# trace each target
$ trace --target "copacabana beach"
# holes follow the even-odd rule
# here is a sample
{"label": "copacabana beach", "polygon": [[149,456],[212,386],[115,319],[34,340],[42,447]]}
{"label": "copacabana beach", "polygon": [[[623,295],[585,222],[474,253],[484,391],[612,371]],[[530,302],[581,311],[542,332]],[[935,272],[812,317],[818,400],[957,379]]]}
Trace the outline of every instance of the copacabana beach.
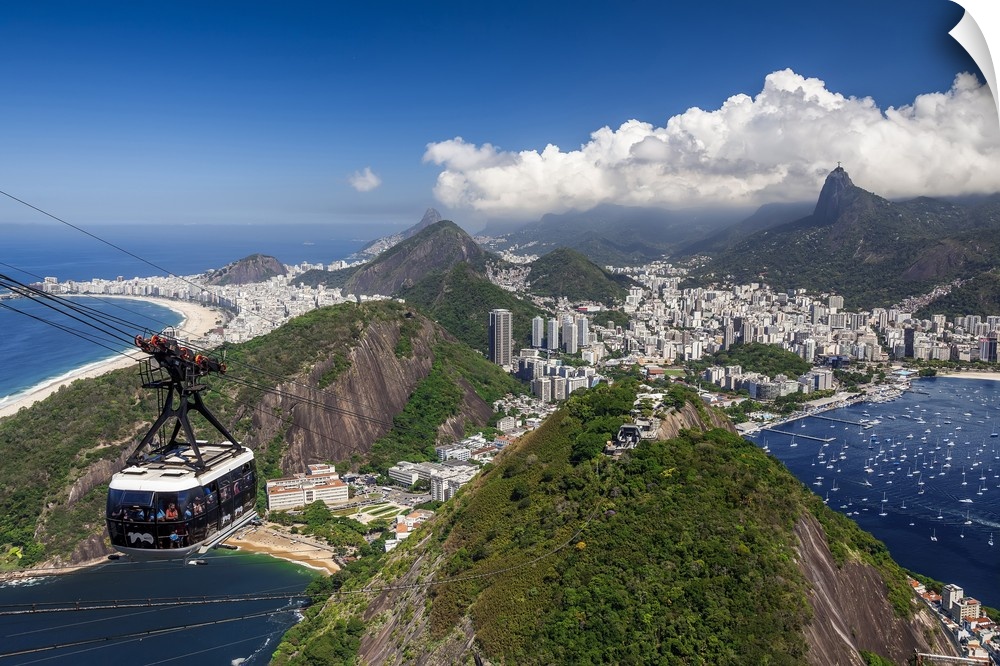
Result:
{"label": "copacabana beach", "polygon": [[[137,349],[123,351],[113,356],[86,364],[54,377],[45,380],[25,390],[0,398],[0,419],[16,413],[23,407],[27,407],[46,398],[56,392],[61,387],[80,379],[93,378],[114,370],[132,366],[147,356]],[[178,334],[193,343],[204,337],[225,315],[219,311],[194,302],[155,298],[134,299],[129,297],[101,296],[102,301],[113,300],[140,301],[156,304],[180,314],[183,320],[174,327]]]}

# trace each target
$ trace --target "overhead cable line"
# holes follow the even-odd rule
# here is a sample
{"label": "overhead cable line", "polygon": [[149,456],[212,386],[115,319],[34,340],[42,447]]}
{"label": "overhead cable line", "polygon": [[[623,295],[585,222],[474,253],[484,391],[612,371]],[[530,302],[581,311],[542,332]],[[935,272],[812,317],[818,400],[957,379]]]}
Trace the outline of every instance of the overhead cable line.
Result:
{"label": "overhead cable line", "polygon": [[[89,231],[32,204],[2,190],[0,190],[0,194],[9,198],[50,218],[82,233],[137,260],[166,274],[187,281],[183,276],[178,276],[167,269],[136,254]],[[202,289],[204,288],[188,281],[188,283]]]}
{"label": "overhead cable line", "polygon": [[288,607],[283,609],[265,611],[228,618],[217,619],[140,631],[131,632],[112,636],[98,637],[5,652],[0,652],[0,658],[14,657],[102,643],[107,644],[164,635],[197,628],[231,623],[254,618],[271,616],[295,611],[296,607]]}

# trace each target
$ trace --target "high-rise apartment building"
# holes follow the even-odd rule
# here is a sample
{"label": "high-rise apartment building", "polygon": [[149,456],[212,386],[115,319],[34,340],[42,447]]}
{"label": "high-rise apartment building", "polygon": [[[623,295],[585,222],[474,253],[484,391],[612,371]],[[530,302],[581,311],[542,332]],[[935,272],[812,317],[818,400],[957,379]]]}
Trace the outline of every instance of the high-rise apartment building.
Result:
{"label": "high-rise apartment building", "polygon": [[565,351],[570,354],[575,354],[577,351],[577,327],[574,321],[572,319],[564,321],[562,327],[562,333]]}
{"label": "high-rise apartment building", "polygon": [[512,335],[512,312],[506,309],[495,309],[490,312],[488,330],[488,353],[489,360],[500,366],[510,366],[512,361],[512,348],[513,344]]}
{"label": "high-rise apartment building", "polygon": [[559,334],[560,328],[560,324],[557,318],[554,317],[549,319],[548,324],[546,346],[550,351],[558,351],[560,338]]}
{"label": "high-rise apartment building", "polygon": [[576,318],[577,338],[577,344],[580,348],[588,346],[590,344],[589,321],[586,316],[579,316]]}
{"label": "high-rise apartment building", "polygon": [[540,316],[537,316],[532,319],[532,347],[537,348],[541,348],[544,342],[545,324],[544,318]]}

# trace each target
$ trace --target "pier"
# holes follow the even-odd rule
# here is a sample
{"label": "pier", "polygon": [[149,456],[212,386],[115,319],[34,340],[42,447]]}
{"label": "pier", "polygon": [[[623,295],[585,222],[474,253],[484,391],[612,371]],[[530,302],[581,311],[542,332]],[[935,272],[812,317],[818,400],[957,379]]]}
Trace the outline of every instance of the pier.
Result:
{"label": "pier", "polygon": [[783,431],[772,428],[764,428],[764,430],[770,431],[776,433],[809,440],[824,442],[831,442],[837,439],[834,437],[824,438],[808,435]]}
{"label": "pier", "polygon": [[809,417],[823,420],[844,423],[854,425],[862,425],[860,422],[820,415],[813,414]]}

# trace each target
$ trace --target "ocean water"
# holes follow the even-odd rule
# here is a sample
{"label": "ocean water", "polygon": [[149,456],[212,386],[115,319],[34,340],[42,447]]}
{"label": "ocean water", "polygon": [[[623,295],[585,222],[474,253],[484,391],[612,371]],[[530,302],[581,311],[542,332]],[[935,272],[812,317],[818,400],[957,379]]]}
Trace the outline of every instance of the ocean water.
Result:
{"label": "ocean water", "polygon": [[[118,560],[77,573],[0,584],[0,664],[71,664],[78,666],[116,664],[266,664],[285,631],[298,621],[303,603],[298,596],[316,575],[308,569],[263,555],[215,552],[206,555],[206,566],[185,565],[181,561],[140,563]],[[100,610],[75,610],[96,602],[116,601],[123,607]],[[18,613],[30,608],[59,610],[41,613]],[[163,605],[151,607],[140,605],[148,601]]]}
{"label": "ocean water", "polygon": [[87,227],[86,231],[117,247],[55,222],[31,225],[1,224],[0,272],[22,282],[36,281],[48,276],[64,280],[108,279],[174,275],[196,275],[257,253],[273,256],[285,264],[326,263],[345,258],[362,247],[370,240],[394,229],[374,226],[357,229],[334,226],[294,224],[257,225],[213,225],[143,226],[111,225]]}
{"label": "ocean water", "polygon": [[179,324],[182,318],[179,313],[159,305],[136,299],[103,299],[91,297],[73,297],[71,302],[128,322],[127,326],[115,322],[114,327],[125,332],[93,329],[39,302],[29,299],[0,300],[0,406],[26,390],[66,375],[79,368],[117,356],[120,350],[130,349],[127,338],[149,330],[156,331]]}
{"label": "ocean water", "polygon": [[[804,484],[827,501],[828,506],[854,519],[860,526],[885,543],[894,559],[906,568],[947,583],[959,583],[968,594],[993,607],[1000,607],[1000,437],[990,437],[1000,431],[1000,381],[941,377],[914,380],[912,389],[895,401],[877,404],[863,403],[790,422],[777,428],[786,434],[763,430],[751,439],[761,447],[766,444],[772,455],[782,461]],[[879,422],[866,430],[858,425],[863,418]]]}

